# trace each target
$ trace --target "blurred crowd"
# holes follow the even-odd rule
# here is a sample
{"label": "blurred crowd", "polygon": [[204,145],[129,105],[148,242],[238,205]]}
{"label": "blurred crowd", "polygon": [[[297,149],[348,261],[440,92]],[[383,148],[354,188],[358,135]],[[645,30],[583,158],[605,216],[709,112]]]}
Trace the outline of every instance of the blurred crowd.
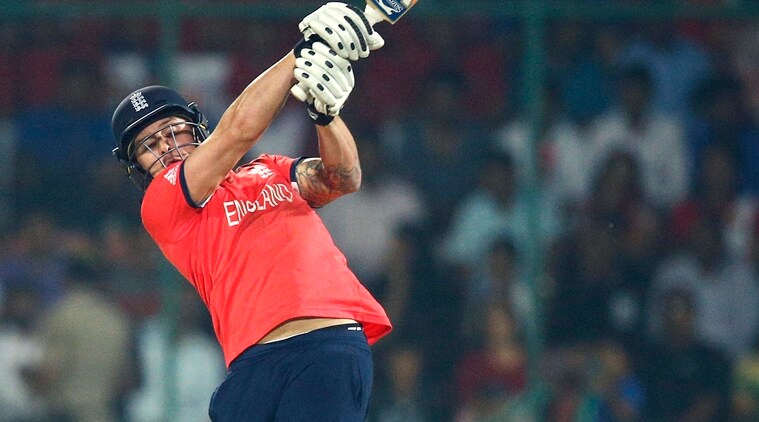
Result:
{"label": "blurred crowd", "polygon": [[[759,49],[759,24],[754,20],[551,21],[547,29],[543,100],[537,129],[527,112],[525,38],[519,22],[472,15],[461,20],[426,17],[385,28],[386,46],[356,66],[357,87],[342,114],[357,138],[364,178],[361,190],[318,211],[364,285],[384,304],[396,329],[374,347],[377,377],[370,418],[371,422],[602,421],[759,421]],[[0,20],[0,410],[0,422],[73,421],[166,421],[205,421],[209,397],[226,372],[206,311],[188,284],[175,280],[139,222],[140,193],[111,156],[110,116],[116,103],[135,88],[158,82],[162,57],[159,21],[131,18]],[[183,19],[173,85],[215,122],[240,89],[297,42],[297,20]],[[299,156],[317,154],[314,132],[301,103],[291,100],[248,158],[265,153]]]}

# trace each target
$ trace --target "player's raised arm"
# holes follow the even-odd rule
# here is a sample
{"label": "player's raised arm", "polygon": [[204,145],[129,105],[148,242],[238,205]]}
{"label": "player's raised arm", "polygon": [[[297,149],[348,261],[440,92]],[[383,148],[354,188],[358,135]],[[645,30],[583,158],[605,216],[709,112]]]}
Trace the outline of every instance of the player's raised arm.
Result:
{"label": "player's raised arm", "polygon": [[190,197],[196,203],[200,203],[213,193],[216,187],[243,156],[258,140],[273,120],[284,103],[294,82],[293,71],[295,64],[295,56],[291,52],[251,82],[226,110],[213,133],[185,160],[184,175]]}
{"label": "player's raised arm", "polygon": [[326,126],[317,126],[319,141],[320,158],[312,158],[301,161],[296,169],[297,182],[301,195],[313,207],[321,207],[341,196],[358,190],[361,182],[361,171],[355,141],[343,121],[338,117]]}
{"label": "player's raised arm", "polygon": [[338,115],[353,89],[355,81],[351,64],[348,60],[339,56],[330,48],[321,42],[303,44],[295,49],[297,58],[294,74],[308,93],[305,99],[309,114],[313,119],[317,129],[320,157],[301,161],[296,169],[296,179],[301,195],[314,207],[320,207],[343,195],[356,191],[361,184],[361,173],[356,145],[353,137],[343,121]]}

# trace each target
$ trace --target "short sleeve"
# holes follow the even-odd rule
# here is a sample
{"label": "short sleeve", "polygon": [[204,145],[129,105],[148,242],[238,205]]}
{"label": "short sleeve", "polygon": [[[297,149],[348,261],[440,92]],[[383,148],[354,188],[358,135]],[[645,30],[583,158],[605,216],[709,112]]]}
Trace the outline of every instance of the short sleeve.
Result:
{"label": "short sleeve", "polygon": [[151,182],[144,196],[141,211],[143,223],[149,234],[157,241],[173,243],[183,239],[188,233],[192,226],[191,221],[199,215],[200,210],[190,205],[186,199],[181,184],[180,173],[183,162],[158,174],[156,178]]}
{"label": "short sleeve", "polygon": [[294,172],[297,164],[302,158],[294,158],[278,155],[272,155],[262,154],[260,158],[261,159],[268,162],[267,164],[271,166],[276,171],[284,175],[291,183],[295,181],[295,176]]}

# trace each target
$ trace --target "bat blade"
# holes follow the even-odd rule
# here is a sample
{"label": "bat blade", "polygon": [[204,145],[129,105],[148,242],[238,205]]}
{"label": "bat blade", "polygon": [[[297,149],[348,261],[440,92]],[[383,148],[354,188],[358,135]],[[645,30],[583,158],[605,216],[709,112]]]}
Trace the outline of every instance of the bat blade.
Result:
{"label": "bat blade", "polygon": [[373,25],[379,21],[384,20],[394,24],[417,3],[418,0],[366,0],[367,6],[365,13],[371,24]]}

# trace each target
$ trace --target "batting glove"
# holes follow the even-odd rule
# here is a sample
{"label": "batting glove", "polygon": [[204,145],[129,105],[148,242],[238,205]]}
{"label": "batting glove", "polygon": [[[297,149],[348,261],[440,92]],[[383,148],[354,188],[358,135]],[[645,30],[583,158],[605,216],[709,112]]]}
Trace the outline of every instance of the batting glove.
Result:
{"label": "batting glove", "polygon": [[339,2],[329,2],[304,18],[299,25],[299,30],[303,33],[305,40],[311,40],[315,36],[323,41],[343,58],[354,61],[368,56],[371,51],[381,48],[384,44],[384,40],[372,27],[362,11],[354,6]]}
{"label": "batting glove", "polygon": [[292,89],[294,96],[309,105],[309,114],[317,124],[328,124],[340,112],[356,84],[351,64],[347,59],[340,57],[337,53],[322,42],[311,43],[305,42],[295,48],[296,60],[294,76],[300,83]]}

